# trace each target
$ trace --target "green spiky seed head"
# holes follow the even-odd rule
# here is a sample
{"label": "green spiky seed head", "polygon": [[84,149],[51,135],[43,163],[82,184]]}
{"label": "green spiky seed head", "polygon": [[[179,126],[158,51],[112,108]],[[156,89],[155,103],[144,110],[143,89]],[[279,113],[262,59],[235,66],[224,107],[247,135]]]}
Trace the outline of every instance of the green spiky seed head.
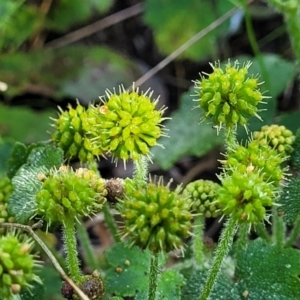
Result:
{"label": "green spiky seed head", "polygon": [[222,186],[218,191],[218,199],[222,212],[226,215],[230,215],[239,222],[257,223],[264,220],[266,217],[266,207],[271,207],[273,203],[275,188],[269,183],[265,182],[260,173],[255,171],[251,168],[248,168],[244,165],[240,165],[232,170],[230,175],[225,173],[220,176]]}
{"label": "green spiky seed head", "polygon": [[281,165],[286,158],[283,156],[278,154],[277,151],[271,148],[267,145],[261,145],[257,140],[253,140],[248,143],[246,147],[241,145],[237,146],[237,148],[233,150],[229,150],[227,158],[223,163],[229,174],[230,170],[234,170],[242,164],[248,168],[248,170],[252,170],[255,172],[260,172],[263,179],[267,182],[271,183],[275,186],[279,186],[281,180],[284,179],[284,171],[281,167]]}
{"label": "green spiky seed head", "polygon": [[249,67],[252,64],[249,62],[240,67],[237,60],[232,66],[230,62],[225,66],[225,71],[221,68],[219,63],[211,64],[213,71],[207,78],[201,76],[200,80],[195,82],[195,88],[196,88],[200,106],[204,112],[204,118],[209,119],[211,118],[218,129],[222,128],[223,123],[226,128],[230,129],[238,124],[246,126],[249,118],[253,116],[257,116],[258,109],[257,106],[262,100],[264,98],[258,88],[259,84],[258,79],[256,78],[247,77]]}
{"label": "green spiky seed head", "polygon": [[39,265],[32,254],[30,254],[33,246],[32,240],[23,238],[22,240],[12,232],[8,234],[0,237],[0,299],[13,299],[13,294],[19,294],[22,288],[30,288],[30,282],[35,281],[40,282],[39,277],[35,275],[36,269]]}
{"label": "green spiky seed head", "polygon": [[[15,220],[13,216],[9,214],[7,210],[8,202],[8,200],[11,194],[12,194],[13,188],[11,181],[8,177],[4,177],[0,179],[0,223],[11,223]],[[4,228],[0,228],[0,234],[4,234],[5,230]]]}
{"label": "green spiky seed head", "polygon": [[94,107],[95,116],[97,116],[97,123],[98,133],[95,134],[99,137],[94,144],[99,144],[106,148],[111,155],[116,159],[120,158],[124,161],[130,159],[137,160],[142,155],[150,155],[150,147],[157,145],[157,140],[163,133],[161,126],[163,109],[156,110],[157,101],[151,102],[151,94],[148,90],[146,93],[139,94],[137,88],[130,92],[126,91],[123,87],[120,86],[119,93],[106,91],[106,99],[103,99],[103,105]]}
{"label": "green spiky seed head", "polygon": [[89,216],[101,210],[102,206],[106,201],[105,181],[97,175],[94,171],[82,168],[75,171],[66,166],[61,166],[58,170],[54,170],[47,176],[40,176],[42,183],[42,187],[36,196],[37,209],[35,214],[44,216],[45,220],[50,224],[54,222],[62,222],[66,218],[76,218],[82,216]]}
{"label": "green spiky seed head", "polygon": [[100,145],[96,145],[92,142],[95,137],[93,134],[93,131],[96,124],[96,120],[93,116],[90,109],[85,109],[82,105],[78,104],[75,109],[69,106],[67,111],[62,111],[58,118],[54,120],[55,122],[53,125],[56,130],[52,136],[52,140],[64,151],[66,158],[70,159],[74,158],[78,158],[82,163],[89,162],[93,161],[95,157],[97,157],[102,154],[103,150]]}
{"label": "green spiky seed head", "polygon": [[217,217],[220,213],[218,209],[218,204],[216,196],[217,191],[220,187],[220,185],[212,181],[208,180],[197,180],[190,183],[185,187],[183,194],[192,200],[192,212],[197,214],[199,213],[203,214],[207,218],[213,217]]}
{"label": "green spiky seed head", "polygon": [[136,187],[131,180],[127,180],[125,185],[126,195],[120,206],[120,211],[124,221],[124,236],[129,235],[133,245],[137,245],[143,249],[148,248],[154,253],[161,251],[168,252],[182,247],[184,239],[189,236],[190,232],[192,215],[190,211],[191,202],[176,191],[172,191],[166,186],[150,183],[144,187]]}
{"label": "green spiky seed head", "polygon": [[258,141],[262,145],[268,145],[272,148],[276,149],[279,153],[281,153],[285,155],[288,155],[292,153],[293,149],[292,145],[295,139],[295,137],[292,132],[293,131],[288,130],[285,126],[281,126],[273,124],[274,125],[266,125],[262,127],[260,131],[255,131],[253,134],[253,139]]}

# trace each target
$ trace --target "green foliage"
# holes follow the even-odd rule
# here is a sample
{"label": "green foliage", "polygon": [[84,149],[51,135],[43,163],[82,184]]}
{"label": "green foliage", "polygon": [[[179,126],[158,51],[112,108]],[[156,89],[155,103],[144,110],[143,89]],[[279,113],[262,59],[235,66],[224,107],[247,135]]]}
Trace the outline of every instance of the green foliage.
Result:
{"label": "green foliage", "polygon": [[[0,134],[4,136],[8,136],[14,139],[24,143],[31,143],[36,142],[42,140],[49,139],[49,135],[47,132],[49,129],[49,117],[54,117],[54,111],[35,112],[30,109],[23,107],[7,107],[0,104]],[[20,126],[19,120],[22,120],[22,126]],[[39,124],[39,126],[36,125]]]}
{"label": "green foliage", "polygon": [[[8,53],[0,56],[1,74],[1,80],[9,85],[5,93],[9,96],[14,96],[26,92],[37,91],[43,94],[57,98],[65,96],[73,96],[74,98],[82,95],[82,89],[79,95],[77,92],[88,82],[91,88],[84,87],[84,91],[88,91],[88,95],[82,98],[91,101],[103,93],[105,89],[119,84],[129,82],[125,77],[125,70],[133,66],[129,61],[123,58],[112,50],[105,48],[95,47],[89,48],[81,46],[72,46],[59,49],[51,49],[47,48],[27,53],[22,52]],[[103,72],[107,69],[116,76],[116,81],[111,81],[109,85],[103,85],[99,78],[99,85],[96,90],[94,84],[90,80],[95,72],[95,66],[99,66],[98,71],[99,72],[100,67],[104,68]],[[77,83],[79,79],[79,86],[74,87]],[[108,63],[109,67],[105,67]],[[85,78],[88,77],[89,81]]]}
{"label": "green foliage", "polygon": [[11,214],[15,216],[17,222],[25,224],[35,213],[36,207],[35,197],[41,187],[41,183],[38,178],[39,174],[48,172],[49,169],[53,167],[59,167],[62,162],[62,150],[49,146],[41,146],[33,149],[28,157],[27,163],[22,166],[12,180],[14,191],[10,199],[8,208]]}
{"label": "green foliage", "polygon": [[82,23],[90,17],[96,11],[103,13],[107,11],[113,3],[113,0],[88,0],[84,1],[78,0],[66,0],[62,1],[59,1],[57,6],[56,6],[54,11],[50,14],[47,26],[58,31],[63,31],[75,24]]}
{"label": "green foliage", "polygon": [[14,141],[10,139],[2,140],[0,135],[0,177],[6,176],[7,174],[8,169],[7,162],[11,154],[12,149],[14,144]]}
{"label": "green foliage", "polygon": [[[241,300],[240,294],[232,280],[225,274],[221,273],[217,280],[216,284],[212,291],[209,299],[218,300]],[[187,278],[187,282],[185,286],[182,291],[182,300],[199,300],[199,296],[202,290],[204,285],[207,278],[207,270],[199,270],[195,269]]]}
{"label": "green foliage", "polygon": [[200,109],[193,109],[196,103],[190,100],[190,95],[195,93],[192,88],[189,92],[184,93],[181,99],[179,109],[171,115],[171,119],[164,124],[169,130],[168,134],[170,137],[164,137],[159,140],[159,144],[160,144],[169,151],[165,151],[158,147],[153,148],[152,152],[154,155],[154,160],[162,169],[168,169],[180,158],[185,155],[192,155],[199,156],[203,155],[218,145],[222,144],[222,136],[216,136],[216,131],[211,127],[213,126],[204,122],[199,125],[200,116],[201,112]]}
{"label": "green foliage", "polygon": [[26,40],[32,36],[37,29],[42,19],[42,15],[36,6],[29,5],[25,5],[23,1],[17,1],[14,3],[11,1],[3,1],[0,5],[0,11],[2,19],[0,25],[0,32],[1,36],[0,45],[0,51],[3,50],[15,50],[23,44]]}
{"label": "green foliage", "polygon": [[106,274],[106,289],[107,293],[111,293],[122,296],[134,296],[137,291],[143,291],[147,289],[148,280],[147,276],[150,262],[150,255],[149,251],[143,251],[136,246],[129,248],[120,243],[113,246],[113,247],[106,251],[106,259],[110,267]]}
{"label": "green foliage", "polygon": [[[200,31],[209,25],[219,16],[223,14],[234,6],[228,1],[219,0],[214,2],[208,0],[202,1],[192,0],[187,3],[180,0],[167,0],[163,1],[157,0],[146,0],[145,21],[150,26],[151,26],[154,32],[154,37],[158,47],[162,53],[167,55],[171,53]],[[218,34],[226,32],[228,28],[228,22],[222,25],[214,32],[209,33],[193,46],[186,50],[182,57],[197,60],[209,54],[216,54],[216,45]],[[184,31],[182,28],[184,23]]]}
{"label": "green foliage", "polygon": [[[144,251],[135,246],[130,248],[126,247],[123,243],[118,243],[108,250],[106,252],[106,259],[110,267],[107,271],[105,281],[107,294],[113,294],[125,297],[132,297],[136,295],[136,300],[140,300],[145,299],[147,293],[148,279],[150,259],[150,252],[147,250]],[[166,270],[160,275],[158,285],[158,299],[164,300],[171,299],[178,300],[180,293],[180,287],[185,283],[182,275],[171,270]],[[165,262],[164,258],[160,258],[160,263]]]}
{"label": "green foliage", "polygon": [[37,282],[32,282],[29,284],[33,287],[29,290],[31,291],[27,290],[21,291],[20,295],[21,299],[22,300],[38,300],[45,299],[45,288],[44,284]]}
{"label": "green foliage", "polygon": [[237,263],[235,277],[237,280],[237,287],[241,294],[246,295],[248,300],[266,300],[270,299],[275,300],[284,300],[299,299],[300,295],[300,282],[298,277],[300,273],[300,253],[298,250],[290,248],[285,249],[277,245],[269,244],[258,238],[257,240],[250,242],[246,248],[237,254]]}
{"label": "green foliage", "polygon": [[300,171],[300,128],[299,128],[296,133],[296,137],[293,145],[294,151],[291,156],[292,163],[295,168],[299,171]]}
{"label": "green foliage", "polygon": [[10,179],[14,178],[13,177],[21,166],[26,163],[27,158],[29,154],[29,148],[24,145],[23,143],[17,142],[13,145],[12,152],[8,160],[7,161],[7,174]]}
{"label": "green foliage", "polygon": [[297,218],[300,214],[300,177],[296,177],[289,180],[289,181],[283,189],[279,202],[280,206],[279,205],[278,211],[283,212],[284,214],[283,219],[289,224],[293,224]]}

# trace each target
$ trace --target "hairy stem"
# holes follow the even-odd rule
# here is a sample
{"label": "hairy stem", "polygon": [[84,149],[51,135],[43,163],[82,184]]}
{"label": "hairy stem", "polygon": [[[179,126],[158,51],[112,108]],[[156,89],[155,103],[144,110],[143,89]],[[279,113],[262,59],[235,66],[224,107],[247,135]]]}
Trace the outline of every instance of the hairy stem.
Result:
{"label": "hairy stem", "polygon": [[71,278],[77,282],[80,280],[81,276],[81,271],[79,267],[79,263],[77,249],[77,245],[75,227],[75,219],[67,216],[64,221],[63,224],[63,237],[65,245],[65,250],[67,258],[67,264]]}
{"label": "hairy stem", "polygon": [[271,238],[266,229],[264,224],[260,222],[261,223],[256,224],[255,229],[258,236],[265,240],[269,242],[271,239]]}
{"label": "hairy stem", "polygon": [[279,12],[283,14],[285,21],[287,25],[287,29],[290,37],[292,46],[296,57],[298,62],[298,68],[300,65],[300,1],[287,1],[273,0],[269,0],[269,1]]}
{"label": "hairy stem", "polygon": [[193,249],[194,255],[196,262],[199,266],[203,266],[204,261],[203,248],[203,239],[204,225],[205,219],[203,215],[196,216],[194,229],[193,244]]}
{"label": "hairy stem", "polygon": [[230,249],[233,242],[233,238],[236,232],[237,226],[236,221],[232,217],[227,220],[224,226],[223,230],[221,234],[219,243],[217,247],[211,268],[206,282],[204,286],[203,291],[199,299],[202,300],[207,300],[211,292],[216,281],[218,275],[220,271],[222,263],[225,257]]}
{"label": "hairy stem", "polygon": [[147,181],[148,171],[148,165],[149,161],[147,157],[142,155],[141,155],[139,159],[135,161],[134,162],[134,179],[139,185],[144,183]]}
{"label": "hairy stem", "polygon": [[106,202],[103,206],[103,209],[102,209],[107,227],[108,227],[112,235],[114,240],[116,243],[121,242],[121,238],[119,232],[118,233],[118,228],[116,224],[115,220],[112,215],[108,204]]}
{"label": "hairy stem", "polygon": [[246,247],[248,240],[249,224],[245,223],[243,223],[239,228],[238,234],[238,238],[236,242],[237,249],[237,253],[238,253],[244,249]]}
{"label": "hairy stem", "polygon": [[155,300],[156,298],[156,294],[158,282],[158,254],[152,254],[151,258],[150,269],[149,279],[148,296],[147,300]]}
{"label": "hairy stem", "polygon": [[39,222],[31,226],[21,224],[13,223],[0,223],[0,227],[12,228],[16,228],[25,231],[30,234],[33,238],[45,252],[52,263],[56,270],[60,275],[62,279],[66,281],[73,289],[76,294],[83,300],[89,300],[89,298],[80,289],[74,282],[71,278],[69,278],[53,254],[45,244],[40,238],[34,231],[35,230],[41,228],[43,224],[44,223],[40,220]]}
{"label": "hairy stem", "polygon": [[285,238],[285,225],[281,216],[278,216],[277,208],[278,207],[274,206],[272,208],[272,220],[273,238],[274,242],[276,242],[276,244],[283,247],[284,242]]}
{"label": "hairy stem", "polygon": [[300,216],[298,216],[296,220],[293,228],[284,246],[287,247],[289,247],[293,246],[293,245],[299,237],[300,231]]}
{"label": "hairy stem", "polygon": [[92,269],[93,270],[98,270],[100,267],[96,256],[91,243],[88,235],[86,229],[82,223],[77,223],[76,225],[78,236],[80,243],[84,250],[84,256],[87,263]]}

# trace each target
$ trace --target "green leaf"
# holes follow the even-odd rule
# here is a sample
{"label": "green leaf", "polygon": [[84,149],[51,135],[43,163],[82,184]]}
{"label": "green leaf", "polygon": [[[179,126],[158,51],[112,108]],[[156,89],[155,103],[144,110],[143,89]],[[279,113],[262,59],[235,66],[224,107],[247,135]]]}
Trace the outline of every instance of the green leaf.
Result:
{"label": "green leaf", "polygon": [[[263,100],[267,104],[259,104],[258,109],[262,111],[258,113],[262,121],[255,117],[252,117],[249,121],[248,127],[250,132],[257,131],[264,125],[269,125],[275,123],[277,98],[283,92],[293,79],[295,75],[294,65],[290,62],[281,58],[280,56],[272,54],[264,54],[261,58],[266,73],[263,73],[263,69],[261,67],[258,59],[250,56],[241,56],[234,59],[239,61],[241,65],[249,60],[253,63],[249,69],[249,77],[259,75],[260,82],[265,82],[259,87],[265,96],[272,96]],[[248,136],[244,128],[240,126],[238,128],[238,137],[242,140],[246,140]],[[279,81],[278,78],[278,74],[282,74]]]}
{"label": "green leaf", "polygon": [[[63,97],[78,98],[86,103],[98,99],[98,96],[105,94],[105,89],[110,89],[119,85],[130,86],[139,73],[138,67],[129,60],[123,57],[110,49],[102,47],[97,47],[71,46],[57,49],[45,48],[38,51],[32,51],[28,53],[10,53],[0,56],[1,76],[1,81],[5,82],[8,86],[5,94],[10,97],[34,91],[46,96],[59,99]],[[4,119],[0,115],[0,120]],[[19,124],[15,119],[15,123]],[[5,122],[1,121],[0,124]]]}
{"label": "green leaf", "polygon": [[45,294],[48,296],[39,300],[65,300],[61,293],[62,281],[61,277],[52,265],[45,265],[40,271],[38,274],[42,280],[45,288]]}
{"label": "green leaf", "polygon": [[[145,299],[144,295],[147,294],[149,276],[150,261],[151,253],[147,250],[143,251],[139,248],[135,246],[130,248],[121,243],[118,243],[108,250],[106,252],[106,259],[110,267],[106,274],[106,292],[109,294],[113,294],[124,297],[132,297],[136,295],[136,300],[141,299],[139,300]],[[161,277],[158,284],[158,293],[162,297],[158,299],[169,299],[180,300],[179,295],[180,293],[179,288],[183,283],[183,276],[172,271],[166,271],[160,275]],[[159,256],[159,265],[165,264],[166,256]]]}
{"label": "green leaf", "polygon": [[300,214],[300,177],[296,177],[289,180],[286,186],[283,187],[279,201],[280,206],[278,207],[278,211],[282,212],[284,213],[283,217],[285,222],[286,222],[291,225],[292,225]]}
{"label": "green leaf", "polygon": [[181,298],[181,287],[184,286],[185,282],[184,276],[178,272],[176,272],[172,270],[165,270],[167,271],[163,272],[159,278],[158,287],[158,300],[166,300],[170,299],[175,300],[180,300]]}
{"label": "green leaf", "polygon": [[[223,14],[234,6],[228,1],[221,0],[217,1],[203,0],[205,1],[191,0],[188,3],[181,0],[167,0],[163,1],[157,0],[147,0],[145,8],[145,22],[153,29],[154,37],[158,47],[162,53],[168,55],[178,48],[200,31],[205,28]],[[216,44],[218,36],[225,33],[229,26],[229,21],[224,23],[217,29],[207,34],[200,40],[185,51],[181,57],[188,58],[194,60],[198,60],[204,56],[216,54]]]}
{"label": "green leaf", "polygon": [[[167,270],[161,274],[158,278],[157,296],[156,299],[159,300],[170,300],[168,299],[177,300],[181,300],[181,287],[185,284],[185,280],[183,275],[178,272],[176,272],[172,270]],[[143,300],[147,299],[147,290],[140,292],[136,295],[135,300]]]}
{"label": "green leaf", "polygon": [[[107,272],[106,277],[106,292],[114,294],[125,297],[127,296],[130,297],[134,296],[138,291],[143,291],[147,290],[148,282],[148,274],[150,263],[150,253],[147,251],[143,251],[135,246],[131,248],[124,246],[124,244],[118,243],[108,250],[106,252],[106,259],[108,263],[111,267]],[[120,268],[121,272],[116,272],[117,268]]]}
{"label": "green leaf", "polygon": [[[221,273],[218,277],[216,283],[214,287],[209,298],[211,300],[241,300],[239,293],[234,284],[233,281],[228,278],[225,274]],[[182,300],[199,300],[201,292],[206,281],[207,276],[208,272],[203,270],[194,270],[192,274],[187,278],[187,283],[184,287],[182,291]]]}
{"label": "green leaf", "polygon": [[[0,44],[0,49],[4,48],[6,50],[14,50],[18,48],[24,42],[35,33],[37,29],[42,21],[42,16],[41,12],[37,6],[31,5],[21,4],[25,1],[18,1],[13,5],[9,3],[3,7],[3,4],[1,4],[0,9],[3,9],[0,12],[1,17],[1,12],[5,14],[4,19],[0,24],[0,33],[1,37]],[[6,1],[0,1],[5,3]]]}
{"label": "green leaf", "polygon": [[95,8],[100,12],[104,12],[108,10],[111,6],[113,4],[113,0],[84,0],[86,1],[78,0],[67,0],[63,1],[59,1],[48,18],[48,26],[53,29],[61,31],[65,31],[66,30],[73,25],[80,23],[82,23],[92,16]]}
{"label": "green leaf", "polygon": [[28,152],[27,147],[23,144],[19,142],[16,142],[13,147],[12,150],[11,156],[9,158],[7,162],[7,175],[11,180],[17,171],[26,161],[28,156]]}
{"label": "green leaf", "polygon": [[[25,107],[7,107],[0,104],[0,135],[5,136],[11,137],[14,139],[27,144],[28,143],[49,139],[49,133],[46,132],[50,130],[49,129],[50,117],[54,117],[55,113],[52,109],[51,111],[39,112],[35,112]],[[20,127],[20,120],[22,120],[22,124]]]}
{"label": "green leaf", "polygon": [[200,124],[199,124],[202,112],[201,108],[195,108],[196,104],[190,95],[195,93],[191,88],[190,91],[182,95],[179,109],[171,115],[172,119],[166,122],[165,126],[169,129],[168,133],[170,137],[164,137],[159,140],[159,144],[163,145],[165,149],[159,147],[155,147],[151,150],[154,155],[153,159],[162,169],[169,169],[177,160],[185,155],[189,155],[200,156],[205,154],[216,146],[222,144],[223,139],[221,135],[217,136],[216,132],[208,122],[204,121]]}
{"label": "green leaf", "polygon": [[43,173],[47,173],[51,168],[60,166],[63,161],[63,153],[61,149],[50,146],[44,146],[33,149],[27,159],[27,163],[22,166],[12,180],[14,191],[9,200],[8,209],[11,214],[15,216],[17,222],[25,224],[35,213],[36,207],[35,196],[41,187],[41,183],[38,179],[38,174]]}
{"label": "green leaf", "polygon": [[33,286],[29,289],[31,290],[23,290],[21,291],[20,296],[21,300],[39,300],[44,299],[45,295],[45,287],[43,284],[36,282],[31,282],[30,285]]}
{"label": "green leaf", "polygon": [[242,295],[249,294],[245,299],[250,300],[293,300],[300,299],[300,281],[298,277],[300,274],[300,254],[299,250],[288,248],[283,248],[277,245],[270,244],[260,239],[254,241],[249,243],[248,247],[237,255],[237,264],[235,276],[237,283],[237,287]]}
{"label": "green leaf", "polygon": [[295,168],[299,171],[300,171],[300,128],[299,128],[296,133],[296,137],[294,142],[293,145],[294,150],[291,156],[292,163]]}
{"label": "green leaf", "polygon": [[279,126],[280,125],[283,125],[290,130],[295,134],[296,134],[297,130],[299,127],[300,112],[298,111],[293,111],[295,112],[284,113],[277,117]]}
{"label": "green leaf", "polygon": [[7,163],[8,160],[11,154],[14,143],[14,141],[10,139],[6,139],[2,140],[0,136],[0,177],[3,177],[7,175],[8,168]]}

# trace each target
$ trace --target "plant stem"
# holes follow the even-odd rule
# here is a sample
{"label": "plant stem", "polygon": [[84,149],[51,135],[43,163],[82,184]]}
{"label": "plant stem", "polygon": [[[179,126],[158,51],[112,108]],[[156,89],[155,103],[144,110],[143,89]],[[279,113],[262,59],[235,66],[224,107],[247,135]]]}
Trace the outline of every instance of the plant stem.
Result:
{"label": "plant stem", "polygon": [[147,299],[150,300],[154,300],[156,299],[156,295],[158,280],[158,254],[152,254],[151,256],[150,271],[149,278],[148,297]]}
{"label": "plant stem", "polygon": [[271,238],[266,229],[263,223],[259,222],[261,223],[256,224],[255,228],[256,232],[258,235],[260,237],[265,240],[269,242],[271,239]]}
{"label": "plant stem", "polygon": [[200,266],[203,266],[204,261],[203,248],[203,241],[204,223],[205,219],[203,215],[196,216],[194,229],[193,244],[193,250],[196,263]]}
{"label": "plant stem", "polygon": [[231,216],[225,224],[223,230],[221,234],[219,243],[216,250],[211,269],[210,270],[208,278],[204,286],[203,291],[199,299],[202,300],[207,300],[211,292],[216,281],[218,275],[220,271],[223,260],[227,254],[230,249],[233,242],[233,238],[236,232],[237,226],[236,222]]}
{"label": "plant stem", "polygon": [[89,267],[91,267],[93,271],[96,270],[98,270],[100,267],[98,263],[98,261],[94,251],[88,235],[86,229],[82,223],[77,223],[76,226],[79,240],[82,247],[83,247],[86,261]]}
{"label": "plant stem", "polygon": [[261,72],[266,85],[266,90],[271,90],[270,86],[270,82],[268,72],[267,70],[261,53],[255,35],[251,19],[250,9],[249,8],[249,4],[247,4],[247,0],[244,0],[243,7],[245,15],[245,23],[248,37],[252,50],[256,57],[258,62],[261,69]]}
{"label": "plant stem", "polygon": [[77,282],[80,280],[81,276],[81,271],[79,267],[79,263],[77,249],[77,245],[75,227],[75,219],[71,217],[67,216],[66,217],[63,223],[63,236],[65,244],[65,248],[67,259],[67,264],[71,278]]}
{"label": "plant stem", "polygon": [[299,236],[300,232],[300,216],[298,216],[296,220],[293,228],[284,246],[287,247],[291,247],[295,243]]}
{"label": "plant stem", "polygon": [[40,219],[40,221],[31,226],[21,224],[13,223],[2,223],[1,222],[0,227],[13,228],[21,229],[21,230],[25,231],[31,235],[36,242],[37,242],[47,255],[50,260],[57,271],[60,275],[62,279],[66,281],[73,289],[76,294],[83,300],[89,300],[89,298],[80,289],[74,282],[71,278],[69,278],[51,251],[46,245],[34,231],[35,230],[41,228],[43,224],[43,223]]}
{"label": "plant stem", "polygon": [[274,206],[272,208],[272,224],[273,234],[273,238],[277,245],[281,246],[283,247],[285,236],[285,225],[282,217],[278,216],[277,208],[278,207]]}
{"label": "plant stem", "polygon": [[139,184],[137,185],[143,184],[147,181],[148,171],[148,166],[149,160],[146,156],[142,155],[141,155],[139,159],[135,161],[134,162],[134,180]]}
{"label": "plant stem", "polygon": [[300,1],[289,1],[269,0],[270,3],[282,13],[285,19],[286,25],[287,23],[287,28],[291,41],[292,46],[296,57],[298,62],[298,68],[300,65],[300,20],[299,16],[300,12],[300,8],[299,7]]}
{"label": "plant stem", "polygon": [[116,243],[121,242],[121,238],[119,233],[118,230],[116,223],[112,215],[108,204],[106,202],[103,206],[103,209],[102,209],[107,227],[108,227],[112,235],[114,240]]}
{"label": "plant stem", "polygon": [[238,233],[238,238],[236,242],[237,250],[236,252],[238,253],[240,252],[246,247],[248,239],[249,225],[250,224],[244,223],[240,225]]}

